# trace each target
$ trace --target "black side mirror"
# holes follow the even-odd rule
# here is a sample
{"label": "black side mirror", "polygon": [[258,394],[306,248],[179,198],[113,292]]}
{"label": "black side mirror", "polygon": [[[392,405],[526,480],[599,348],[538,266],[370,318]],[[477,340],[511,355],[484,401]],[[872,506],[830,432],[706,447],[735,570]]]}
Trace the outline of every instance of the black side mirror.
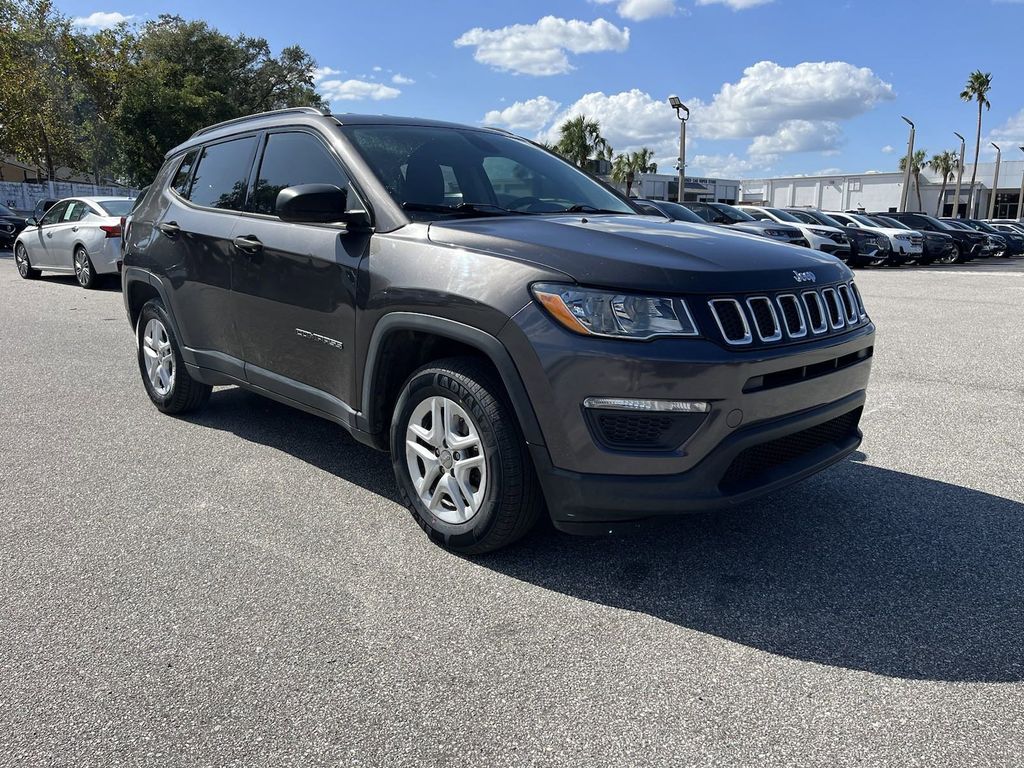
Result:
{"label": "black side mirror", "polygon": [[39,222],[33,217],[31,217],[26,220],[26,227],[39,227]]}
{"label": "black side mirror", "polygon": [[332,184],[305,184],[285,188],[279,192],[276,201],[277,214],[282,220],[297,223],[343,223],[354,229],[367,228],[370,223],[368,213],[362,210],[347,210],[348,202],[348,192]]}

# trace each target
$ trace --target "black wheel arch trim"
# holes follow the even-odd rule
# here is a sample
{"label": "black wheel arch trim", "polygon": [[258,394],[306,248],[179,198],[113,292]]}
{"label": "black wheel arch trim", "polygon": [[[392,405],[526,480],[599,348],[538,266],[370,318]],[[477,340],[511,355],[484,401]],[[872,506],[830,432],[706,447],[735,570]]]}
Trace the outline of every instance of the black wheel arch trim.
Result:
{"label": "black wheel arch trim", "polygon": [[186,363],[196,365],[197,361],[191,351],[184,342],[171,309],[167,291],[158,277],[150,271],[138,267],[124,266],[122,272],[122,290],[127,318],[132,326],[133,332],[138,332],[132,320],[131,298],[132,296],[132,284],[144,283],[154,289],[158,295],[170,322],[175,336],[178,340],[182,356]]}
{"label": "black wheel arch trim", "polygon": [[498,338],[477,328],[447,318],[408,312],[393,312],[382,317],[375,326],[370,341],[363,370],[359,427],[368,432],[375,426],[370,423],[375,394],[373,385],[383,344],[389,335],[397,331],[412,331],[430,333],[457,341],[477,349],[485,355],[495,367],[506,389],[527,443],[537,445],[544,445],[544,440],[537,417],[518,370],[511,355]]}

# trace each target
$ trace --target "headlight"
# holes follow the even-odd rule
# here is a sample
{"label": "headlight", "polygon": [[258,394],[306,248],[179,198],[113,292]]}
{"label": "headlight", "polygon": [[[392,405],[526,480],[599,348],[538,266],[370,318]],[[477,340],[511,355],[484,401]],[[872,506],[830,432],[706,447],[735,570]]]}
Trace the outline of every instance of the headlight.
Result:
{"label": "headlight", "polygon": [[609,292],[567,285],[549,284],[534,284],[531,289],[534,296],[553,318],[570,331],[585,335],[641,340],[662,336],[682,336],[693,337],[699,334],[683,299]]}
{"label": "headlight", "polygon": [[830,237],[832,233],[831,234],[830,230],[813,228],[809,228],[809,231],[818,236],[823,237]]}
{"label": "headlight", "polygon": [[785,230],[769,229],[763,230],[767,236],[774,237],[789,237],[791,236],[789,232]]}
{"label": "headlight", "polygon": [[908,241],[912,240],[912,236],[907,234],[898,234],[894,236],[898,240]]}

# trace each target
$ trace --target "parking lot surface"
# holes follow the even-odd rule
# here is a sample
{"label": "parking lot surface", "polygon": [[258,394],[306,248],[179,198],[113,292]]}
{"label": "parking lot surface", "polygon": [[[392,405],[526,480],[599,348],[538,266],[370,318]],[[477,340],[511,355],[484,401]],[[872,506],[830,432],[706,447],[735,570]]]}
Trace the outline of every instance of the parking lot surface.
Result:
{"label": "parking lot surface", "polygon": [[0,766],[628,765],[1013,765],[1024,753],[1024,262],[859,272],[858,282],[879,331],[862,450],[850,461],[764,501],[730,512],[661,521],[625,538],[574,538],[544,528],[513,549],[471,561],[432,546],[398,503],[387,457],[355,444],[339,427],[231,387],[216,390],[206,411],[187,418],[164,417],[151,406],[141,384],[119,290],[83,291],[70,278],[19,279],[9,254],[0,254],[0,558]]}

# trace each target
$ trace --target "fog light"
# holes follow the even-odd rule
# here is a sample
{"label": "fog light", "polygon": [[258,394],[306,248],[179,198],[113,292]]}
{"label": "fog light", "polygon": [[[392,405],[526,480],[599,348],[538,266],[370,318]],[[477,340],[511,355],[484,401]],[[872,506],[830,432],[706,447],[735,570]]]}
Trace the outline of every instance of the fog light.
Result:
{"label": "fog light", "polygon": [[584,407],[594,409],[626,410],[631,411],[661,412],[704,413],[710,411],[710,404],[702,401],[685,401],[621,398],[588,397],[583,402]]}

